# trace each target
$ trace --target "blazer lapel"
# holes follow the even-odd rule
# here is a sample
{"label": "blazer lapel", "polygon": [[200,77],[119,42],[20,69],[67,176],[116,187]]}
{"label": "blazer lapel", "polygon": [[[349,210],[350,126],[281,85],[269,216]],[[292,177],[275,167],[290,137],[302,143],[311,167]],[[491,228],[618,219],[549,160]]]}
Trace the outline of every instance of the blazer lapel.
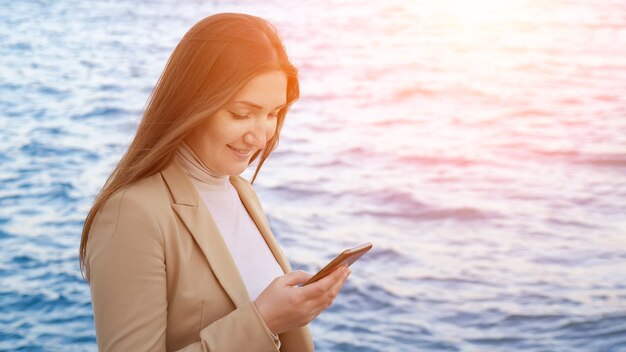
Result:
{"label": "blazer lapel", "polygon": [[287,273],[293,271],[290,265],[272,233],[269,224],[259,201],[248,182],[240,177],[230,177],[231,182],[237,191],[244,206],[255,223],[275,258],[284,272]]}
{"label": "blazer lapel", "polygon": [[228,248],[205,204],[199,200],[199,195],[183,169],[174,159],[168,167],[161,172],[162,176],[168,187],[173,197],[172,208],[183,222],[199,246],[206,257],[212,270],[222,286],[237,308],[246,304],[250,301],[247,290]]}

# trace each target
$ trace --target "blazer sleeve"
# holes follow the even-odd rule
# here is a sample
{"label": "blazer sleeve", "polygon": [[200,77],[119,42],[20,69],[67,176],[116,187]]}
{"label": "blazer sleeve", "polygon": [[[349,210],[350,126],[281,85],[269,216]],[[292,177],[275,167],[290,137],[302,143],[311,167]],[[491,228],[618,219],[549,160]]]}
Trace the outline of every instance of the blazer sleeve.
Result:
{"label": "blazer sleeve", "polygon": [[[163,233],[156,218],[139,198],[130,196],[124,191],[110,198],[99,212],[90,230],[87,252],[87,259],[97,340],[100,351],[166,351],[167,297],[166,268]],[[250,303],[240,307],[201,330],[197,342],[180,349],[182,351],[279,351],[254,304]]]}

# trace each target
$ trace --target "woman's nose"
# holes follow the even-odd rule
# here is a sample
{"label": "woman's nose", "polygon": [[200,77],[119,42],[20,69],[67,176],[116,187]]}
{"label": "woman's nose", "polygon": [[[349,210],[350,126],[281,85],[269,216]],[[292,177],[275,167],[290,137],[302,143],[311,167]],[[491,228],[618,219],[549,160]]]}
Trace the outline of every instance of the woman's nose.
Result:
{"label": "woman's nose", "polygon": [[262,122],[255,122],[254,127],[248,130],[244,136],[244,142],[258,149],[262,149],[265,147],[268,137],[267,126]]}

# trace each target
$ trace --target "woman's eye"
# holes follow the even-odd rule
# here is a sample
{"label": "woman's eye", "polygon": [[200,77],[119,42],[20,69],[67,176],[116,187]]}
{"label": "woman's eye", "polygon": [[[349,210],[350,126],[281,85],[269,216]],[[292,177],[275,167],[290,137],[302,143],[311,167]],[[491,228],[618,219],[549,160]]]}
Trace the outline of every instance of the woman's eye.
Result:
{"label": "woman's eye", "polygon": [[231,112],[233,118],[236,119],[247,119],[249,116],[247,114],[243,115],[242,114],[238,114]]}
{"label": "woman's eye", "polygon": [[268,119],[274,119],[278,118],[278,112],[274,113],[272,113],[268,115]]}

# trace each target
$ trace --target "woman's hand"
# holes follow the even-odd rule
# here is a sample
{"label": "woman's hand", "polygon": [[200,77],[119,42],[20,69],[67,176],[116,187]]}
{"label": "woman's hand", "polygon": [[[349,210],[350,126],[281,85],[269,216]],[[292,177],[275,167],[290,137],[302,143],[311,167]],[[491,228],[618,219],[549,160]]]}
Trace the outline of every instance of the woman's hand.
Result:
{"label": "woman's hand", "polygon": [[254,302],[266,324],[273,333],[278,334],[306,325],[331,305],[345,282],[351,270],[342,266],[318,281],[302,287],[296,286],[307,281],[312,276],[302,271],[295,271],[276,278],[270,284],[257,298]]}

